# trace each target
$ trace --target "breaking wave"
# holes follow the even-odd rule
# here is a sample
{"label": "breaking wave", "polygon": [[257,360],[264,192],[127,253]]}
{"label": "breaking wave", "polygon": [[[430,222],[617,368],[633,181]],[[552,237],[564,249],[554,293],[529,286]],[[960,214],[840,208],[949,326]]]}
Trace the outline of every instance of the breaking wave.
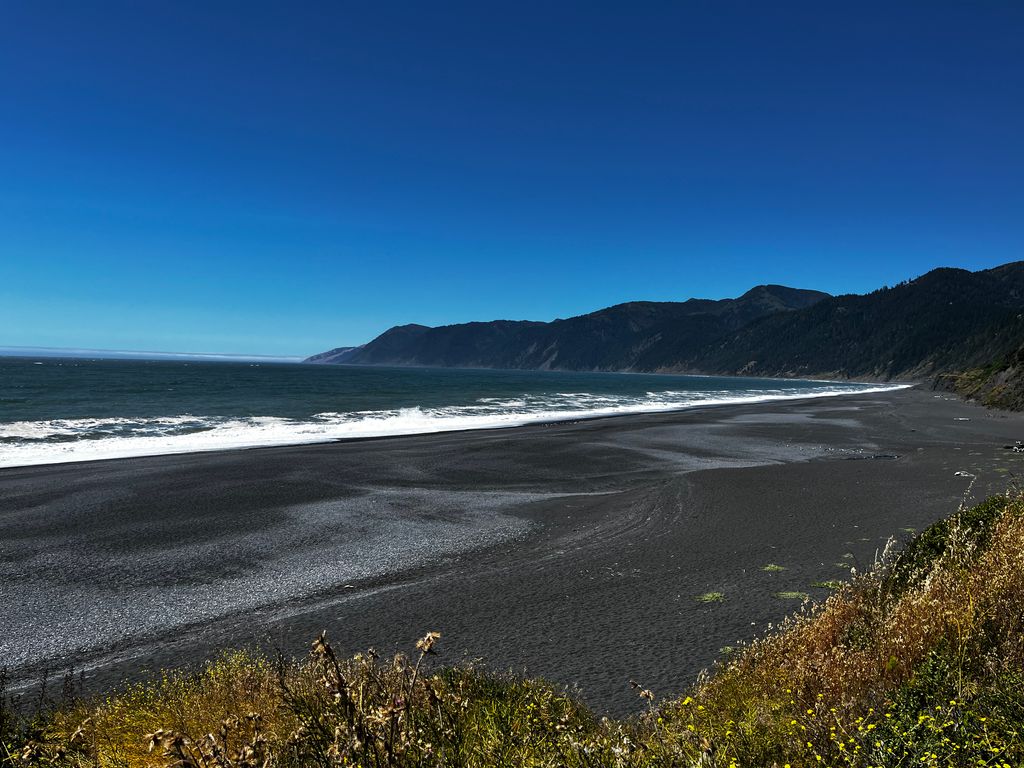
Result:
{"label": "breaking wave", "polygon": [[337,440],[511,427],[538,423],[679,410],[700,406],[748,403],[890,391],[907,385],[859,385],[802,382],[800,388],[782,385],[774,389],[683,391],[651,391],[639,396],[567,392],[502,398],[481,397],[468,404],[433,408],[417,407],[388,410],[319,413],[302,419],[267,416],[237,417],[212,417],[188,414],[146,418],[92,418],[13,422],[0,425],[0,467],[8,467],[221,450],[328,442]]}

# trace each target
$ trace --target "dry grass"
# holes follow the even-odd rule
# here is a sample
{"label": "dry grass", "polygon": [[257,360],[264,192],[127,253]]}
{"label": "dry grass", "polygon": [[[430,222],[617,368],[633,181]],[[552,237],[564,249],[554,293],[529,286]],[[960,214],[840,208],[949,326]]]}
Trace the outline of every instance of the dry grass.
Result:
{"label": "dry grass", "polygon": [[80,702],[40,715],[34,723],[0,725],[0,763],[6,768],[25,764],[75,766],[187,766],[191,768],[241,768],[305,766],[698,766],[1019,766],[1024,758],[1024,500],[1000,498],[961,513],[921,533],[899,554],[845,584],[819,606],[806,606],[772,634],[733,654],[683,698],[655,704],[650,692],[636,686],[645,713],[623,722],[599,719],[555,686],[464,668],[434,670],[427,665],[440,637],[425,635],[412,656],[381,660],[371,653],[341,660],[322,636],[306,661],[276,663],[246,654],[227,655],[197,675],[174,674],[99,701]]}

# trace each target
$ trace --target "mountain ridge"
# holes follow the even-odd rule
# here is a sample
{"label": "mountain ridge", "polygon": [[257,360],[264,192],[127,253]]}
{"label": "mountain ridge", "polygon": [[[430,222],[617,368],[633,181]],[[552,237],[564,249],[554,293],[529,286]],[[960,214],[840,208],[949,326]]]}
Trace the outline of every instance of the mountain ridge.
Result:
{"label": "mountain ridge", "polygon": [[[355,364],[596,371],[623,371],[888,380],[934,380],[938,376],[970,370],[994,370],[998,379],[1001,361],[1019,368],[1017,351],[1024,346],[1024,260],[976,272],[943,266],[907,281],[867,293],[835,295],[773,284],[757,285],[735,299],[691,299],[681,302],[625,302],[581,315],[547,322],[498,320],[431,327],[413,324],[391,328],[370,342],[334,355],[322,353],[309,361]],[[1017,378],[1002,375],[999,386]]]}
{"label": "mountain ridge", "polygon": [[432,327],[413,324],[393,327],[359,348],[342,348],[336,355],[329,352],[309,358],[309,362],[383,365],[576,370],[640,370],[650,365],[652,347],[700,344],[737,329],[768,312],[787,311],[808,306],[828,296],[821,292],[769,285],[756,286],[739,298],[714,300],[696,298],[681,302],[628,301],[581,315],[546,322],[522,320],[480,321]]}

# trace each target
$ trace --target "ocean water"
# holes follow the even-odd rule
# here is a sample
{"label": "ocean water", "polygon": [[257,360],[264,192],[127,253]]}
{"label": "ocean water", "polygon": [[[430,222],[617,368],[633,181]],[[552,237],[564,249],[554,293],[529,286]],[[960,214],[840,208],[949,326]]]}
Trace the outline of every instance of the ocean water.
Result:
{"label": "ocean water", "polygon": [[892,385],[814,381],[634,374],[357,367],[278,363],[107,360],[0,357],[0,467],[8,467],[137,456],[321,442],[343,439],[513,426],[539,422],[681,409],[719,403],[740,403],[894,389]]}

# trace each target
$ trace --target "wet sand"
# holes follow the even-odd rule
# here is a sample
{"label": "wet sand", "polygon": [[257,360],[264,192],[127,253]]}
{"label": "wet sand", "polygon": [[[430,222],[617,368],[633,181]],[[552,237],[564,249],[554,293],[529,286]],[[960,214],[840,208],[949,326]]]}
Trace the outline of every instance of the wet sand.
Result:
{"label": "wet sand", "polygon": [[[920,389],[896,392],[704,409],[499,430],[376,439],[320,445],[104,461],[0,470],[0,599],[9,623],[0,640],[0,653],[19,685],[73,665],[86,671],[87,689],[103,690],[161,667],[198,663],[226,647],[254,646],[300,654],[323,628],[342,651],[407,649],[427,630],[442,631],[442,662],[481,657],[490,668],[535,674],[572,687],[597,710],[623,714],[636,708],[631,678],[665,696],[681,691],[730,646],[751,639],[800,605],[776,594],[794,590],[822,599],[828,590],[811,585],[847,576],[850,564],[867,566],[892,535],[900,539],[950,513],[962,502],[1005,490],[1024,469],[1024,457],[1002,447],[1024,437],[1024,416],[992,412]],[[722,592],[721,602],[700,602],[706,592]]]}

